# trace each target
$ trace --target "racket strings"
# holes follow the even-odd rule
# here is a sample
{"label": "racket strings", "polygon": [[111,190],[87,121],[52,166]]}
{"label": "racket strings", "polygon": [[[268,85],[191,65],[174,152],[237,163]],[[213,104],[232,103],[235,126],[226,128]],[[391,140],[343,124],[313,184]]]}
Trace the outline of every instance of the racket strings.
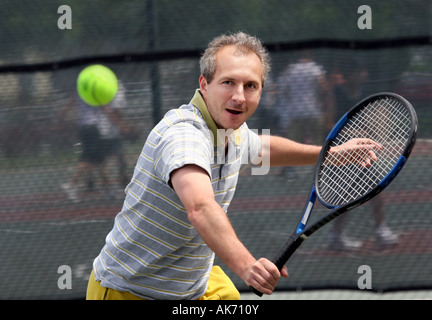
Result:
{"label": "racket strings", "polygon": [[[373,140],[382,146],[382,150],[374,150],[377,160],[369,167],[362,166],[366,159],[370,157],[369,150],[362,149],[354,154],[352,152],[328,153],[318,175],[318,186],[321,197],[324,201],[335,206],[347,203],[361,197],[377,186],[393,167],[404,150],[410,135],[411,123],[411,118],[409,113],[401,102],[392,98],[386,98],[371,102],[350,119],[334,140],[331,146],[337,146],[355,138],[365,138]],[[339,163],[351,163],[342,165]]]}
{"label": "racket strings", "polygon": [[[350,124],[351,129],[353,127],[358,130],[358,123],[369,123],[369,129],[363,137],[371,139],[379,143],[384,147],[383,151],[376,150],[375,153],[381,157],[383,169],[390,170],[393,166],[395,162],[391,162],[389,157],[382,157],[382,153],[399,156],[403,151],[406,141],[409,136],[410,126],[410,121],[406,122],[401,119],[410,119],[408,113],[402,115],[403,108],[395,108],[393,113],[389,114],[383,108],[379,109],[380,104],[374,108],[371,108],[369,113],[364,113],[360,116],[368,116],[367,120],[365,117],[356,119]],[[385,107],[398,107],[383,100],[383,104],[389,104]],[[359,161],[364,158],[365,154],[359,153]],[[389,120],[389,116],[393,117]],[[387,167],[383,166],[387,163]],[[400,106],[404,107],[401,103]]]}

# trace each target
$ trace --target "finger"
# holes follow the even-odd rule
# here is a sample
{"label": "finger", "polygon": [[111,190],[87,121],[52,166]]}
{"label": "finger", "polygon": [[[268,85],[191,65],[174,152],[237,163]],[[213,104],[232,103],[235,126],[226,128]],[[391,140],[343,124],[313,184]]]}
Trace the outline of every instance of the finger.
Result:
{"label": "finger", "polygon": [[263,258],[259,260],[259,261],[263,267],[261,275],[265,278],[269,277],[269,281],[273,284],[273,281],[275,285],[276,284],[280,277],[280,272],[276,265],[268,259]]}
{"label": "finger", "polygon": [[268,295],[272,294],[273,290],[273,287],[269,287],[264,281],[263,285],[258,279],[254,279],[249,285],[256,289],[258,291],[264,294]]}
{"label": "finger", "polygon": [[288,268],[285,266],[284,265],[281,271],[281,276],[285,277],[283,278],[288,278],[289,276],[288,272]]}
{"label": "finger", "polygon": [[278,270],[277,273],[269,272],[268,272],[262,276],[263,279],[266,283],[266,287],[272,289],[275,287],[280,277],[280,274]]}
{"label": "finger", "polygon": [[265,294],[270,294],[272,293],[274,289],[276,284],[274,283],[273,285],[268,279],[268,278],[258,276],[255,279],[257,285],[255,286],[254,287],[258,289],[260,291]]}
{"label": "finger", "polygon": [[260,291],[265,294],[271,294],[275,287],[279,278],[280,278],[280,274],[278,268],[269,260],[264,258],[260,258],[257,262],[252,269],[251,277],[249,280],[249,284],[253,286],[256,289]]}
{"label": "finger", "polygon": [[374,152],[371,150],[369,150],[369,154],[368,154],[370,159],[373,161],[377,161],[377,157],[375,153],[376,152]]}
{"label": "finger", "polygon": [[354,142],[358,145],[363,147],[367,147],[375,149],[382,149],[382,147],[380,144],[373,140],[368,138],[359,138],[354,140]]}
{"label": "finger", "polygon": [[365,167],[370,167],[371,165],[370,157],[369,159],[368,156],[365,160],[364,165],[365,163]]}
{"label": "finger", "polygon": [[[277,285],[276,284],[280,278],[281,274],[277,267],[272,263],[272,269],[268,270],[270,274],[271,275],[273,280],[270,282],[275,285]],[[274,269],[273,267],[274,265]]]}
{"label": "finger", "polygon": [[366,139],[367,141],[367,143],[365,143],[374,149],[381,149],[383,148],[380,144],[375,141],[370,139]]}

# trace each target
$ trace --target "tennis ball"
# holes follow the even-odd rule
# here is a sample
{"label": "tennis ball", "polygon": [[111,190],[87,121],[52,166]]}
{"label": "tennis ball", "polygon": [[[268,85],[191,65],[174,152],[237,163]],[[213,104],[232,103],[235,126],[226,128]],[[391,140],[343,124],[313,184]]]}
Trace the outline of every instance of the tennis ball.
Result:
{"label": "tennis ball", "polygon": [[77,79],[77,92],[81,99],[90,106],[97,107],[109,104],[115,97],[118,91],[118,79],[114,72],[108,68],[102,65],[96,64],[87,67],[80,72]]}

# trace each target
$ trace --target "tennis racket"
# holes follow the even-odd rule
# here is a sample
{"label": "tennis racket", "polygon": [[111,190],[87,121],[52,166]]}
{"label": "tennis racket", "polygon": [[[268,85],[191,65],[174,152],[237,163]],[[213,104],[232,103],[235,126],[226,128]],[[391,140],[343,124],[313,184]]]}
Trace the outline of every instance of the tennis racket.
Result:
{"label": "tennis racket", "polygon": [[[387,187],[401,170],[406,162],[415,144],[417,132],[417,117],[414,109],[408,101],[397,94],[384,92],[372,95],[361,101],[356,105],[341,118],[326,138],[315,168],[313,185],[303,213],[297,227],[272,261],[280,270],[304,240],[335,218],[364,203],[378,194]],[[370,155],[370,150],[360,149],[356,151],[348,151],[339,146],[351,140],[357,138],[372,140],[381,146],[373,151],[377,159],[365,165],[365,161]],[[316,199],[331,210],[307,226],[308,221],[311,215]],[[250,288],[258,295],[262,297],[262,293],[254,288]],[[329,153],[331,147],[335,148]]]}

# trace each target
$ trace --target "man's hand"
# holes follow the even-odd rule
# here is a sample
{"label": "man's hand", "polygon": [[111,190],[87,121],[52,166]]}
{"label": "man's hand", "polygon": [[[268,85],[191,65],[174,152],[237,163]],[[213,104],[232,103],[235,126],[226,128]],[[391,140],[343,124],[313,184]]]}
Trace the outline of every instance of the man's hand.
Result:
{"label": "man's hand", "polygon": [[381,150],[384,148],[379,144],[371,139],[361,138],[352,139],[341,145],[330,148],[326,163],[325,164],[335,165],[358,164],[364,167],[370,167],[372,163],[378,159],[374,151],[375,150]]}
{"label": "man's hand", "polygon": [[248,285],[253,287],[264,294],[271,294],[275,288],[280,277],[281,276],[288,278],[288,270],[286,266],[283,267],[281,271],[279,271],[275,264],[269,260],[265,258],[261,258],[254,263],[248,271],[244,279]]}

